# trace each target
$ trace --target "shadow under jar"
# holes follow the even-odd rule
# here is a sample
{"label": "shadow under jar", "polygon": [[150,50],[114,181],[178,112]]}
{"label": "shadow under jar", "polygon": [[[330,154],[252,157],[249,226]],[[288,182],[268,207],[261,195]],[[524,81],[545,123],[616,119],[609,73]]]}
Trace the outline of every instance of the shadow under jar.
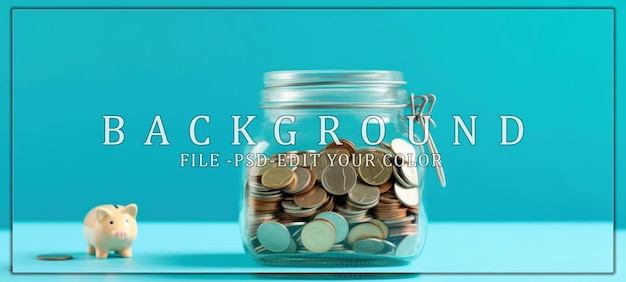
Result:
{"label": "shadow under jar", "polygon": [[240,223],[244,247],[247,253],[261,263],[284,265],[334,265],[338,266],[404,264],[416,258],[424,246],[427,221],[421,195],[424,188],[425,164],[432,165],[434,154],[425,154],[423,139],[412,133],[414,145],[409,137],[409,130],[421,134],[426,132],[419,126],[413,126],[406,113],[409,108],[415,121],[423,120],[422,115],[428,102],[434,103],[434,96],[409,97],[403,86],[405,82],[400,71],[325,70],[267,72],[264,78],[265,88],[262,92],[260,105],[263,110],[263,119],[256,128],[247,128],[257,145],[247,146],[243,178],[243,194]]}

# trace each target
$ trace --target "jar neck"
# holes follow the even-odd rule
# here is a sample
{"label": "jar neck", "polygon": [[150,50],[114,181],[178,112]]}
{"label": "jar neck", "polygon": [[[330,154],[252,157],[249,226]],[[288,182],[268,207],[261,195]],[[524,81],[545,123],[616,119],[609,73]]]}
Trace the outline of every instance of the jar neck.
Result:
{"label": "jar neck", "polygon": [[282,116],[293,116],[297,119],[309,119],[313,118],[317,119],[321,117],[335,117],[339,120],[348,120],[352,121],[357,120],[362,120],[369,116],[377,116],[383,119],[384,123],[393,123],[404,120],[406,109],[397,107],[395,108],[344,108],[340,109],[332,108],[278,108],[264,109],[263,113],[265,121],[274,122]]}

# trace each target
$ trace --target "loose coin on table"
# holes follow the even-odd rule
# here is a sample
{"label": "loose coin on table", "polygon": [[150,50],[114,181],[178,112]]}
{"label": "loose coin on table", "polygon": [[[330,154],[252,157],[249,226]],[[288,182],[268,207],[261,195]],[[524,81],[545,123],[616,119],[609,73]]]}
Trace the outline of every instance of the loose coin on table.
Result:
{"label": "loose coin on table", "polygon": [[335,229],[332,224],[327,221],[323,219],[317,219],[305,224],[301,233],[301,241],[304,247],[310,251],[319,253],[328,251],[335,245],[336,237],[336,233]]}
{"label": "loose coin on table", "polygon": [[39,260],[57,261],[62,260],[68,260],[74,258],[70,255],[64,254],[41,254],[43,255],[38,255],[37,258]]}
{"label": "loose coin on table", "polygon": [[265,222],[258,227],[257,234],[258,239],[262,246],[269,250],[273,252],[281,252],[286,250],[289,246],[292,239],[290,234],[287,228],[283,225],[277,222]]}
{"label": "loose coin on table", "polygon": [[334,212],[329,211],[327,212],[323,212],[317,215],[316,215],[314,219],[325,219],[331,223],[335,229],[336,235],[335,243],[339,243],[345,240],[347,236],[349,231],[349,227],[348,223],[344,217]]}

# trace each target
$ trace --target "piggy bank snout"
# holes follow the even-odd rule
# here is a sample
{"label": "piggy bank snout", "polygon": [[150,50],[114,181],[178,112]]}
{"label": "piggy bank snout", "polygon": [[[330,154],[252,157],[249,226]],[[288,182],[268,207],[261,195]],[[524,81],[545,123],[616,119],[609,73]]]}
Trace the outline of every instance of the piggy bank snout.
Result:
{"label": "piggy bank snout", "polygon": [[113,236],[117,238],[118,239],[128,239],[129,237],[129,233],[125,231],[121,230],[117,231],[113,231]]}

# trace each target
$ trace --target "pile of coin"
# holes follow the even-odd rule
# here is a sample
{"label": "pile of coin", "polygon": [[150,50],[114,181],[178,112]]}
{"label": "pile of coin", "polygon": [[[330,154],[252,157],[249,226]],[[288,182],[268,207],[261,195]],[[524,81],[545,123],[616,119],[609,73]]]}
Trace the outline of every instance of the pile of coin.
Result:
{"label": "pile of coin", "polygon": [[312,151],[287,152],[273,155],[269,160],[249,168],[246,186],[247,220],[247,234],[250,238],[251,246],[256,254],[351,252],[367,254],[410,256],[416,251],[419,241],[417,226],[420,199],[419,178],[415,163],[416,154],[413,145],[401,139],[394,139],[388,144],[381,143],[381,148],[357,149],[352,142],[340,139],[341,145],[333,143],[320,152]]}

